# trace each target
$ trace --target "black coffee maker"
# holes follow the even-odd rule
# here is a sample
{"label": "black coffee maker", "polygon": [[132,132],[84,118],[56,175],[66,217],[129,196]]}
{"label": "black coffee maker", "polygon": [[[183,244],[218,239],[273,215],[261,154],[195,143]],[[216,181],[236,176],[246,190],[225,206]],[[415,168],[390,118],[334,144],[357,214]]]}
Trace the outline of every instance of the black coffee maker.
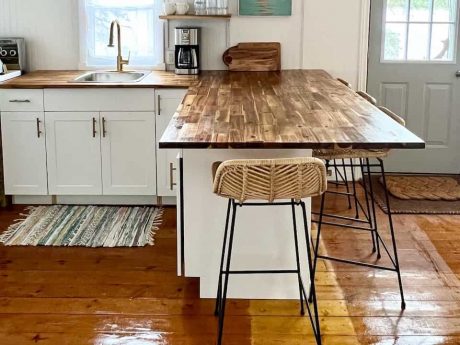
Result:
{"label": "black coffee maker", "polygon": [[175,30],[175,73],[178,74],[192,75],[199,74],[200,70],[200,49],[199,45],[200,35],[200,28],[186,27],[177,27]]}

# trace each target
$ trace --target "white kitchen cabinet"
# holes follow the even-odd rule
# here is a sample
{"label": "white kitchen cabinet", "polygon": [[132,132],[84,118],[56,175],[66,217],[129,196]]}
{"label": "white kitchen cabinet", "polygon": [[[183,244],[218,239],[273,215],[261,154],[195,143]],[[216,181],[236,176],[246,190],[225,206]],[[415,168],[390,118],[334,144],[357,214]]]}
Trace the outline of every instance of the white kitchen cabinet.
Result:
{"label": "white kitchen cabinet", "polygon": [[45,115],[47,152],[49,191],[50,195],[102,195],[101,160],[101,146],[99,113],[95,112],[47,112]]}
{"label": "white kitchen cabinet", "polygon": [[19,194],[24,195],[48,195],[47,177],[46,156],[46,149],[44,123],[44,113],[40,111],[38,112],[2,112],[1,114],[3,157],[5,188],[5,193],[9,195]]}
{"label": "white kitchen cabinet", "polygon": [[156,195],[155,121],[155,116],[154,112],[100,112],[102,131],[101,147],[102,153],[102,169],[103,195]]}
{"label": "white kitchen cabinet", "polygon": [[[158,184],[157,188],[158,192],[158,196],[166,197],[171,196],[175,197],[178,178],[178,168],[177,157],[180,151],[176,149],[159,149],[158,144],[157,145],[157,178]],[[157,141],[161,140],[161,137],[179,106],[187,91],[186,89],[158,89],[156,92],[156,125]]]}

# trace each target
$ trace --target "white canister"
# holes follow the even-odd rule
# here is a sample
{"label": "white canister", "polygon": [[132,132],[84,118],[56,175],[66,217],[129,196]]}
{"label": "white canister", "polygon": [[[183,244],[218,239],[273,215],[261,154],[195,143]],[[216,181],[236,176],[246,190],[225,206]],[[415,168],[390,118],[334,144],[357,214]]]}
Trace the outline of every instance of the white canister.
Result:
{"label": "white canister", "polygon": [[186,2],[177,2],[176,5],[176,14],[179,15],[186,15],[189,10],[189,4]]}
{"label": "white canister", "polygon": [[171,2],[167,0],[164,3],[164,14],[167,15],[172,15],[176,13],[176,4],[173,2]]}

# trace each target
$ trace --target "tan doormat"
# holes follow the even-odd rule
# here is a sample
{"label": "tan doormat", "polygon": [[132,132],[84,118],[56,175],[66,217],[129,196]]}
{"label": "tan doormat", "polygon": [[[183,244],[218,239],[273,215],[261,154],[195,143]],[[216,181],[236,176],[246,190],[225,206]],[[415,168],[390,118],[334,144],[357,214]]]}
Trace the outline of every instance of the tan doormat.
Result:
{"label": "tan doormat", "polygon": [[456,177],[446,176],[414,175],[392,175],[387,177],[387,189],[392,195],[400,199],[409,200],[442,200],[451,201],[460,200],[460,184]]}
{"label": "tan doormat", "polygon": [[[405,199],[397,198],[389,192],[390,206],[393,214],[443,214],[460,215],[460,200],[431,200],[409,199]],[[388,213],[385,201],[384,187],[380,182],[380,176],[372,176],[372,184],[376,202],[385,213]],[[447,176],[454,179],[460,184],[460,176]],[[387,181],[394,176],[405,176],[403,175],[391,175],[387,174]],[[422,176],[431,176],[429,175],[419,175]]]}

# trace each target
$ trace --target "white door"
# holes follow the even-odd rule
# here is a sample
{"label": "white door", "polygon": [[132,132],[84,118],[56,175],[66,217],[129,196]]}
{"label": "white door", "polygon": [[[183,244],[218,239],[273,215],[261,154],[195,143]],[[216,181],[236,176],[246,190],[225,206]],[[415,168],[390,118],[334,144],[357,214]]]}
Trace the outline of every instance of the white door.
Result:
{"label": "white door", "polygon": [[9,195],[48,195],[47,177],[46,156],[46,148],[44,122],[44,112],[2,112],[1,115],[3,158],[5,186],[5,193]]}
{"label": "white door", "polygon": [[102,195],[101,161],[100,136],[100,127],[99,114],[96,112],[47,112],[45,115],[47,139],[49,190],[51,195]]}
{"label": "white door", "polygon": [[[178,162],[177,157],[179,153],[179,150],[173,149],[159,149],[158,144],[157,145],[157,166],[158,196],[176,196],[177,183],[178,179]],[[156,91],[157,110],[156,123],[156,127],[157,141],[159,141],[176,111],[181,103],[187,91],[186,89],[165,89],[161,89]]]}
{"label": "white door", "polygon": [[155,114],[151,112],[101,112],[102,136],[102,161],[103,195],[156,195],[156,191],[155,124]]}
{"label": "white door", "polygon": [[427,146],[426,150],[395,150],[386,163],[389,170],[411,172],[446,173],[460,173],[460,81],[460,48],[458,30],[458,0],[371,0],[371,19],[368,92],[378,98],[380,104],[386,106],[406,119],[408,128],[426,141]]}

